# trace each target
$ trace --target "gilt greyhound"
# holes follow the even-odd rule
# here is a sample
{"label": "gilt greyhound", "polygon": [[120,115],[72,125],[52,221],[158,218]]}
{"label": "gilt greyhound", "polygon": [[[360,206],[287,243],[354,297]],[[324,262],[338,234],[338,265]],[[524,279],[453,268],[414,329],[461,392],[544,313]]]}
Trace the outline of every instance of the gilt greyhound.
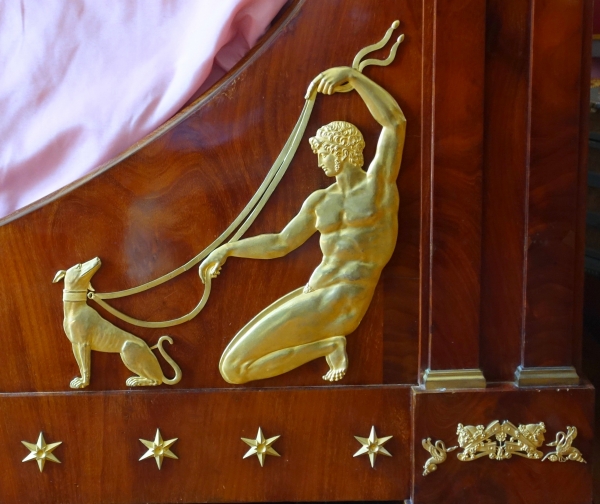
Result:
{"label": "gilt greyhound", "polygon": [[[168,336],[161,336],[156,346],[150,347],[142,339],[119,328],[101,317],[94,309],[87,305],[87,292],[92,289],[90,283],[92,277],[101,266],[101,260],[97,257],[82,264],[78,264],[66,270],[58,271],[53,280],[53,284],[64,278],[65,288],[63,292],[64,320],[64,330],[72,345],[73,352],[81,373],[81,377],[75,377],[70,383],[70,388],[83,388],[88,386],[90,381],[91,350],[104,352],[119,353],[126,367],[137,375],[126,379],[126,386],[154,386],[163,383],[174,385],[181,380],[181,369],[165,351],[162,345],[164,339],[172,344],[173,340]],[[158,360],[151,350],[157,348],[176,373],[173,379],[168,379],[164,376]]]}

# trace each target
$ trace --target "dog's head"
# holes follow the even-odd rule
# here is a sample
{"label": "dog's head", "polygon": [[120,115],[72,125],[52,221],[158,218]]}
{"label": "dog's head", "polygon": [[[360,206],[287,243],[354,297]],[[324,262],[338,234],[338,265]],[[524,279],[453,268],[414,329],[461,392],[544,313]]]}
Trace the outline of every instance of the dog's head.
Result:
{"label": "dog's head", "polygon": [[63,279],[65,283],[65,288],[69,290],[93,290],[90,283],[92,277],[101,265],[101,260],[97,257],[82,264],[78,264],[66,270],[59,270],[56,274],[52,283],[56,283]]}

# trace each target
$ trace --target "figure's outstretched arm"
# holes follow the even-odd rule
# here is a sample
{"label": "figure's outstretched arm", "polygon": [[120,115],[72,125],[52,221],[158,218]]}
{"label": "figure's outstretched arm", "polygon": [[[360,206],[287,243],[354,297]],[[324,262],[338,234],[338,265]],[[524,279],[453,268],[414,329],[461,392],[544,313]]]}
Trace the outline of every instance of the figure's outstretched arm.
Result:
{"label": "figure's outstretched arm", "polygon": [[315,205],[321,198],[321,191],[317,191],[309,196],[303,205],[300,211],[286,226],[280,233],[260,235],[225,244],[213,251],[202,263],[199,270],[200,276],[204,283],[207,274],[216,276],[229,256],[258,259],[269,259],[281,257],[301,246],[306,240],[316,232],[316,220]]}
{"label": "figure's outstretched arm", "polygon": [[312,82],[307,92],[309,96],[315,89],[325,94],[331,94],[337,91],[341,85],[349,82],[362,98],[374,118],[383,128],[379,139],[375,156],[367,171],[368,175],[379,178],[386,182],[392,182],[396,180],[400,166],[405,137],[406,119],[400,107],[396,101],[387,91],[358,71],[348,67],[340,67],[330,69],[320,74]]}

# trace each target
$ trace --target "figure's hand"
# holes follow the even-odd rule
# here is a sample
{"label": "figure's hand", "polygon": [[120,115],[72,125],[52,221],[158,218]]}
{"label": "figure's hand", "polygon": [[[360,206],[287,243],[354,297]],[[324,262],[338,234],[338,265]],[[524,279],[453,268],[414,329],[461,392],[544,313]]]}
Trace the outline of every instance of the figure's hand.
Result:
{"label": "figure's hand", "polygon": [[308,88],[305,98],[308,99],[315,91],[330,95],[337,91],[341,87],[348,82],[352,75],[358,73],[357,71],[349,67],[337,67],[326,70],[313,79]]}
{"label": "figure's hand", "polygon": [[206,275],[210,275],[211,278],[215,278],[220,272],[223,265],[226,261],[228,256],[227,250],[223,247],[220,247],[213,251],[201,264],[199,268],[199,275],[203,283],[205,283]]}

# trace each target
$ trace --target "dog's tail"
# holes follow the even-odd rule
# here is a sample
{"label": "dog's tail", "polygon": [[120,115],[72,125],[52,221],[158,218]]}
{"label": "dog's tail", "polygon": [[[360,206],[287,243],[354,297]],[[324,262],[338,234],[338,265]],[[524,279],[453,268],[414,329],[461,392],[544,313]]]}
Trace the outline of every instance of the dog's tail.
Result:
{"label": "dog's tail", "polygon": [[163,341],[165,340],[172,344],[173,344],[172,338],[168,336],[160,336],[158,343],[150,349],[158,349],[163,357],[171,366],[175,372],[174,378],[170,379],[166,378],[163,373],[163,383],[168,385],[172,385],[176,384],[181,380],[182,374],[180,367],[176,363],[166,352],[163,348]]}

